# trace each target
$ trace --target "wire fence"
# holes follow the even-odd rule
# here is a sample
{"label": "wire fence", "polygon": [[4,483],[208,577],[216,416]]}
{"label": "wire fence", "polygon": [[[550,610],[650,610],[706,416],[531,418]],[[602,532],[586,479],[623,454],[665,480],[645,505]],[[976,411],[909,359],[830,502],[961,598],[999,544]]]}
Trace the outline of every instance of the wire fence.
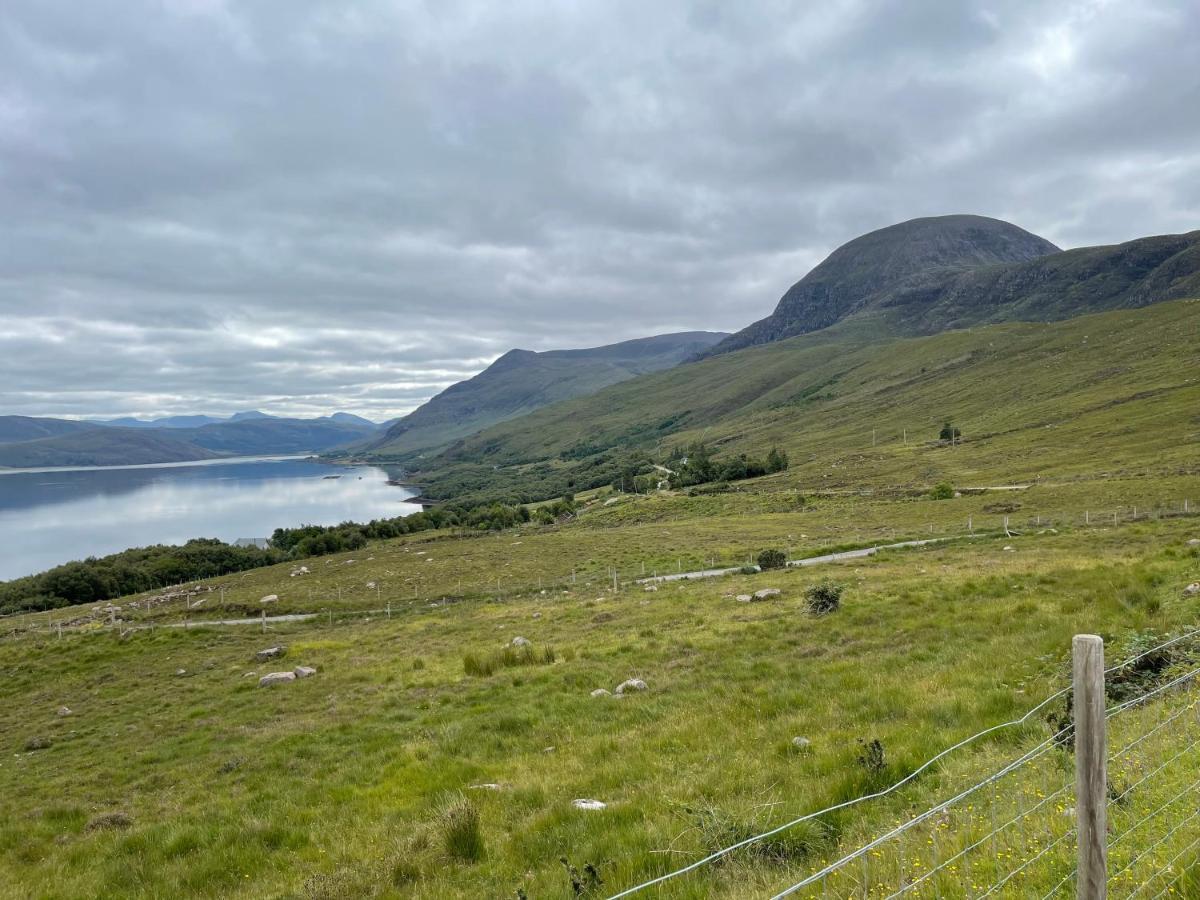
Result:
{"label": "wire fence", "polygon": [[[893,809],[894,825],[876,836],[855,843],[852,824],[841,844],[852,849],[822,862],[772,896],[815,898],[985,897],[1060,898],[1075,896],[1080,868],[1080,817],[1082,813],[1080,731],[1073,718],[1078,687],[1060,690],[1017,719],[989,728],[947,749],[889,788],[799,818],[612,895],[612,900],[638,894],[677,878],[688,877],[717,860],[804,823],[821,822],[852,807],[893,796],[919,777],[933,778],[947,799],[922,810]],[[1100,692],[1112,701],[1100,714],[1103,752],[1099,804],[1108,823],[1099,836],[1107,855],[1106,879],[1109,897],[1200,896],[1200,691],[1196,691],[1200,629],[1165,641],[1103,671]],[[1013,738],[1024,749],[981,779],[969,766],[954,768],[947,764],[957,752],[991,738]]]}

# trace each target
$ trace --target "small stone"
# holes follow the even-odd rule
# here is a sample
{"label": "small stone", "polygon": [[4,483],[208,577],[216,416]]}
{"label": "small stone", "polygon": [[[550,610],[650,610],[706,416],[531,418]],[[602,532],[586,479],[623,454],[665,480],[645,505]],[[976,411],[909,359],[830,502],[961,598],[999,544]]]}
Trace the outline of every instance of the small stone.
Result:
{"label": "small stone", "polygon": [[791,743],[796,748],[802,750],[808,749],[811,745],[811,742],[807,737],[797,736],[792,739]]}
{"label": "small stone", "polygon": [[1187,544],[1189,546],[1200,546],[1200,538],[1188,539]]}
{"label": "small stone", "polygon": [[657,585],[649,584],[644,587],[644,592],[656,592],[658,589]]}
{"label": "small stone", "polygon": [[1006,552],[1012,552],[1016,549],[1010,545],[1007,545],[1003,547],[1003,551]]}
{"label": "small stone", "polygon": [[184,676],[188,673],[186,669],[181,668],[176,670],[175,674],[178,678]]}
{"label": "small stone", "polygon": [[304,666],[298,666],[294,668],[293,672],[296,678],[306,678],[315,675],[317,671],[316,667]]}
{"label": "small stone", "polygon": [[482,783],[478,784],[469,785],[469,789],[476,790],[482,790],[497,791],[501,790],[501,785],[497,783]]}
{"label": "small stone", "polygon": [[72,710],[66,706],[60,706],[56,712],[57,716],[62,717],[66,717],[72,715]]}
{"label": "small stone", "polygon": [[260,603],[264,604],[277,602],[279,599],[278,595],[271,594],[265,596],[260,599]]}
{"label": "small stone", "polygon": [[765,588],[754,592],[753,596],[753,600],[760,601],[781,595],[781,590],[776,588]]}
{"label": "small stone", "polygon": [[378,584],[374,581],[368,581],[365,586],[369,589],[375,589]]}
{"label": "small stone", "polygon": [[277,684],[295,681],[297,677],[295,673],[291,671],[279,672],[270,673],[259,679],[259,687],[266,687]]}
{"label": "small stone", "polygon": [[531,645],[531,642],[527,639],[521,636],[515,636],[510,643],[513,647],[527,647]]}
{"label": "small stone", "polygon": [[543,616],[541,612],[535,612],[531,615],[533,619],[539,619]]}
{"label": "small stone", "polygon": [[575,799],[572,804],[575,808],[583,810],[601,810],[606,808],[607,804],[598,800],[585,798]]}
{"label": "small stone", "polygon": [[611,696],[611,692],[603,688],[599,688],[590,692],[590,696],[594,698]]}
{"label": "small stone", "polygon": [[1183,591],[1184,594],[1190,596],[1200,593],[1200,582],[1193,582],[1185,587]]}
{"label": "small stone", "polygon": [[639,679],[628,679],[617,687],[615,693],[621,695],[630,692],[647,690],[647,684],[643,681]]}
{"label": "small stone", "polygon": [[285,647],[276,645],[259,651],[255,654],[255,658],[260,661],[265,661],[281,657],[285,652]]}
{"label": "small stone", "polygon": [[752,595],[748,594],[740,594],[736,596],[736,602],[751,602],[753,599]]}

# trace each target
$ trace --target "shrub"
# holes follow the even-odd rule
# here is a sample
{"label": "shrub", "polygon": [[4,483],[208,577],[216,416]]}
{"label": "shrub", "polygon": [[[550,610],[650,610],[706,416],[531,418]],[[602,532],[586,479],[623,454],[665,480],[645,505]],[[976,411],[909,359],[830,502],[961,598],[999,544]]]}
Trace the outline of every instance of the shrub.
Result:
{"label": "shrub", "polygon": [[768,549],[761,552],[758,556],[757,560],[759,568],[764,571],[774,569],[780,569],[786,567],[786,557],[783,551],[775,549]]}
{"label": "shrub", "polygon": [[483,859],[486,854],[479,813],[478,809],[471,800],[461,793],[455,793],[443,802],[437,811],[437,822],[444,849],[451,858],[468,862],[475,862]]}
{"label": "shrub", "polygon": [[943,441],[958,441],[961,437],[961,431],[950,422],[946,422],[941,429],[939,435],[939,439]]}
{"label": "shrub", "polygon": [[738,569],[738,573],[744,575],[751,575],[758,574],[759,570],[752,566],[748,565],[744,565]]}
{"label": "shrub", "polygon": [[823,581],[810,587],[805,591],[807,609],[811,614],[820,616],[837,611],[840,607],[840,603],[843,590],[843,586],[827,581]]}
{"label": "shrub", "polygon": [[943,481],[934,486],[930,493],[931,499],[940,500],[953,499],[955,491],[954,486],[947,482]]}
{"label": "shrub", "polygon": [[531,646],[512,647],[506,646],[500,650],[484,656],[471,651],[463,656],[464,673],[471,676],[484,677],[492,675],[499,669],[533,665],[550,665],[556,661],[556,653],[552,647],[544,647],[536,650]]}
{"label": "shrub", "polygon": [[107,830],[124,830],[130,828],[133,823],[132,817],[123,812],[115,811],[99,814],[88,821],[85,827],[85,831],[89,832]]}

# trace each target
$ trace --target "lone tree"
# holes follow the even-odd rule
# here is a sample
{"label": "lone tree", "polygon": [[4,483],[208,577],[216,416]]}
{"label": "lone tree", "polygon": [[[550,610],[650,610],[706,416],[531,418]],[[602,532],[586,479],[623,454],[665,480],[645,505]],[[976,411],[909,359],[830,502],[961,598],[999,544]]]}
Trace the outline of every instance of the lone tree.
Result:
{"label": "lone tree", "polygon": [[949,422],[945,422],[942,428],[939,435],[940,440],[944,441],[955,442],[961,438],[961,431]]}

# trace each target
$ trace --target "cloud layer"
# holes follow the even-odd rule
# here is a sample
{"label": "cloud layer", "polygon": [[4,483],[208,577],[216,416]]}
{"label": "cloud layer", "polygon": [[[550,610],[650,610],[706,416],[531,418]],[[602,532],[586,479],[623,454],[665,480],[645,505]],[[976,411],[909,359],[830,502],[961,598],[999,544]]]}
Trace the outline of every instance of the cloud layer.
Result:
{"label": "cloud layer", "polygon": [[782,292],[834,247],[864,231],[918,215],[971,212],[1002,217],[1069,247],[1200,227],[1200,13],[1190,0],[1128,4],[882,2],[510,2],[363,0],[13,0],[0,19],[0,413],[71,415],[232,411],[250,407],[301,415],[344,409],[379,418],[400,414],[509,349],[591,346],[669,330],[738,328],[769,312]]}

